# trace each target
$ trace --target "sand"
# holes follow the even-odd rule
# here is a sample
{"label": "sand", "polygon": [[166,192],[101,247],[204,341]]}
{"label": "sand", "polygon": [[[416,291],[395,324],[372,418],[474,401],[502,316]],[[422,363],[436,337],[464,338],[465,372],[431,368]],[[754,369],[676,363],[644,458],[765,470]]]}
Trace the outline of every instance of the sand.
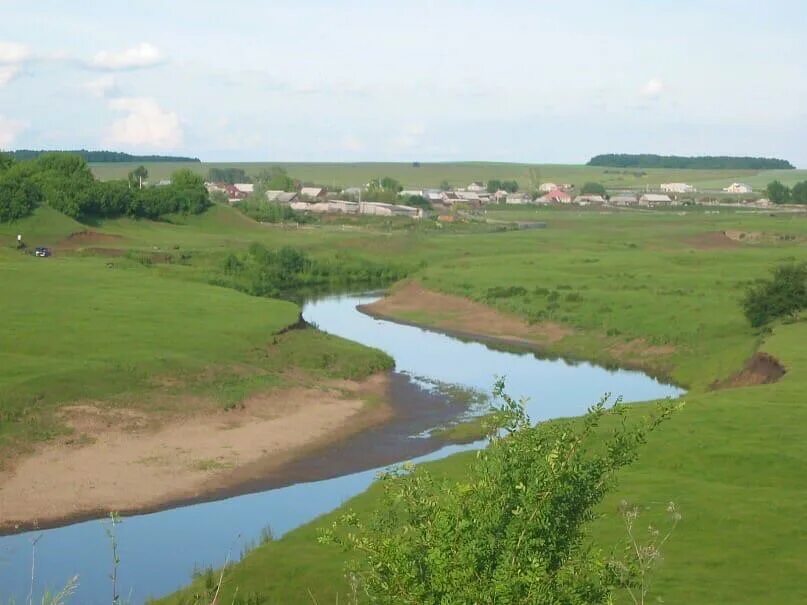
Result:
{"label": "sand", "polygon": [[388,390],[388,374],[379,374],[363,382],[333,381],[319,388],[296,388],[277,390],[251,397],[242,409],[158,420],[135,410],[110,410],[92,405],[79,405],[64,409],[65,421],[74,429],[73,436],[47,445],[9,465],[12,469],[0,473],[0,529],[11,530],[52,524],[97,513],[128,512],[158,508],[161,504],[195,497],[269,474],[296,456],[341,439],[387,419],[390,409],[376,401]]}

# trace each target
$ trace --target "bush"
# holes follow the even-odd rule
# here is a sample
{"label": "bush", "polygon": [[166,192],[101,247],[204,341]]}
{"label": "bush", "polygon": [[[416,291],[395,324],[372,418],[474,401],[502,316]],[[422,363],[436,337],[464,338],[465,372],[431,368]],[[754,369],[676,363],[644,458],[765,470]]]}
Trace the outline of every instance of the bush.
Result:
{"label": "bush", "polygon": [[807,308],[807,263],[783,265],[776,268],[771,280],[764,280],[748,289],[742,303],[743,310],[747,319],[753,327],[759,327],[765,325],[778,318],[789,316],[794,316],[803,309]]}
{"label": "bush", "polygon": [[[490,444],[471,461],[467,473],[459,483],[433,476],[425,469],[407,466],[382,476],[384,501],[367,523],[350,512],[320,537],[322,542],[340,544],[359,555],[350,564],[371,603],[515,603],[576,605],[612,602],[614,590],[638,579],[635,567],[607,558],[588,540],[588,524],[597,517],[596,508],[614,485],[616,472],[634,461],[647,435],[674,411],[671,406],[662,406],[659,413],[645,423],[629,427],[619,404],[608,410],[604,399],[594,406],[580,422],[560,421],[532,426],[520,404],[503,394],[503,383],[499,382],[494,392],[504,402],[491,427]],[[608,417],[617,417],[612,434],[604,437],[601,426]]]}
{"label": "bush", "polygon": [[486,292],[486,298],[508,298],[516,296],[522,296],[527,294],[527,290],[520,286],[512,286],[508,287],[490,287]]}

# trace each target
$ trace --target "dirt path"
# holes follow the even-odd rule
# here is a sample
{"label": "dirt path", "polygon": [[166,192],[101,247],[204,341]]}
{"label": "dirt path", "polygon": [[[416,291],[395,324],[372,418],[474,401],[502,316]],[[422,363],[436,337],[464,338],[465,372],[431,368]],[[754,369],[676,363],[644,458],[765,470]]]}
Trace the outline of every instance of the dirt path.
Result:
{"label": "dirt path", "polygon": [[241,410],[174,419],[155,427],[152,418],[134,410],[106,410],[89,405],[68,408],[65,419],[81,437],[46,446],[15,464],[13,470],[0,473],[0,530],[48,524],[97,512],[131,512],[237,485],[266,474],[314,448],[337,441],[388,418],[389,407],[377,403],[389,389],[389,375],[380,374],[362,382],[334,381],[321,388],[298,388],[278,390],[249,399]]}
{"label": "dirt path", "polygon": [[483,304],[459,297],[428,290],[416,282],[406,282],[392,290],[388,296],[371,304],[362,306],[361,310],[371,315],[399,320],[411,320],[415,323],[424,323],[419,316],[426,314],[429,325],[455,334],[489,338],[515,343],[530,345],[556,343],[574,332],[571,328],[550,322],[543,322],[531,324],[521,318],[498,311]]}

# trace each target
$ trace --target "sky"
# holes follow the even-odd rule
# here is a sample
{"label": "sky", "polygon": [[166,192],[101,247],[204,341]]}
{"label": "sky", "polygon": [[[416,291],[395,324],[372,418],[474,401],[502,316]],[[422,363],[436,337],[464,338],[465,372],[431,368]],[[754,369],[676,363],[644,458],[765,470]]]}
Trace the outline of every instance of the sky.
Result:
{"label": "sky", "polygon": [[567,0],[563,2],[535,0],[306,0],[286,1],[86,0],[78,4],[47,0],[0,0],[0,148],[82,148],[189,155],[208,161],[432,161],[475,160],[581,164],[595,154],[613,152],[694,155],[758,155],[783,158],[807,168],[807,3],[803,0]]}

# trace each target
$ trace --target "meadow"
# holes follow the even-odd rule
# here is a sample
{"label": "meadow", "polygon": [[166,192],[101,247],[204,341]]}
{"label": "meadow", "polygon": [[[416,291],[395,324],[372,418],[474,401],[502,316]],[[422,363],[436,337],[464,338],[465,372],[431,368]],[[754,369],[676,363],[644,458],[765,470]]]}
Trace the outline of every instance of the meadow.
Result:
{"label": "meadow", "polygon": [[[151,181],[169,178],[176,169],[185,168],[206,176],[210,167],[241,168],[249,175],[255,175],[262,170],[276,166],[284,168],[292,178],[333,189],[364,185],[372,179],[388,176],[397,180],[406,187],[439,187],[444,180],[454,187],[463,187],[474,181],[486,182],[491,179],[516,180],[523,189],[543,182],[568,183],[580,186],[589,181],[600,182],[609,189],[633,189],[654,186],[664,182],[686,182],[704,189],[721,189],[734,182],[746,182],[761,191],[771,180],[778,179],[789,186],[807,178],[807,170],[678,170],[650,169],[642,170],[607,168],[577,165],[500,163],[488,162],[420,163],[417,167],[412,163],[298,163],[276,162],[216,163],[166,163],[146,163]],[[91,164],[93,172],[102,180],[123,179],[138,164],[120,163]]]}
{"label": "meadow", "polygon": [[[622,499],[638,503],[651,519],[672,499],[684,512],[684,520],[665,549],[665,560],[655,581],[656,592],[667,602],[708,603],[800,603],[807,597],[801,578],[805,575],[804,532],[796,520],[803,516],[804,489],[803,470],[807,457],[804,398],[807,387],[807,323],[778,324],[769,335],[749,327],[737,304],[747,285],[779,263],[806,259],[807,221],[799,216],[736,213],[636,213],[490,209],[488,215],[546,220],[547,229],[482,235],[453,233],[391,235],[387,243],[404,240],[407,246],[367,246],[364,253],[409,255],[426,263],[411,276],[430,288],[479,300],[498,309],[538,321],[549,319],[577,328],[574,334],[551,346],[548,352],[613,363],[638,365],[689,387],[685,408],[650,440],[639,463],[622,473],[618,489],[601,507],[602,517],[593,528],[593,538],[606,550],[620,541],[623,530],[616,509]],[[255,550],[228,573],[223,595],[261,593],[271,602],[332,602],[349,594],[340,551],[316,544],[317,532],[347,510],[367,513],[378,503],[378,492],[372,489],[335,512]],[[773,354],[788,371],[775,383],[716,389],[715,384],[738,372],[757,349]],[[462,455],[434,464],[438,471],[461,477],[467,460]],[[178,604],[204,588],[205,577],[196,580],[192,589],[159,602]],[[403,318],[439,326],[440,312]],[[725,230],[767,236],[736,241],[723,236]],[[503,299],[495,294],[522,287]],[[633,413],[642,414],[644,406],[636,405]]]}
{"label": "meadow", "polygon": [[[5,439],[46,440],[59,426],[41,421],[40,413],[78,397],[102,397],[114,404],[151,388],[150,374],[200,377],[219,367],[200,388],[219,394],[222,403],[277,380],[290,365],[299,365],[314,379],[325,374],[340,376],[382,362],[373,351],[304,331],[282,342],[270,361],[258,361],[252,353],[297,316],[293,303],[257,298],[208,283],[228,252],[245,250],[254,241],[270,247],[292,245],[320,259],[339,253],[351,258],[393,263],[428,288],[472,299],[536,323],[551,321],[571,327],[574,333],[548,347],[547,353],[639,367],[688,387],[687,406],[649,440],[639,463],[627,469],[592,533],[606,549],[622,536],[615,505],[624,498],[656,512],[673,499],[684,512],[684,520],[668,545],[655,587],[667,603],[801,603],[807,600],[804,516],[807,413],[803,404],[807,386],[807,322],[779,323],[769,332],[751,329],[737,304],[747,286],[780,263],[807,260],[807,219],[798,215],[735,212],[633,212],[490,208],[486,217],[501,221],[545,221],[546,229],[479,232],[464,225],[408,228],[382,221],[353,226],[322,224],[301,229],[256,224],[229,207],[217,206],[202,215],[155,222],[117,219],[82,225],[44,207],[16,224],[0,225],[0,278],[6,295],[0,303],[5,325],[0,386],[20,399],[2,410],[21,422],[4,423]],[[223,597],[261,593],[274,603],[332,602],[346,591],[341,551],[316,544],[317,529],[326,525],[339,511],[256,549],[228,573]],[[773,354],[788,371],[777,383],[717,389],[714,385],[738,372],[757,349]],[[31,245],[54,245],[54,258],[37,260],[11,249],[17,232]],[[467,462],[461,455],[436,464],[439,471],[460,477]],[[373,488],[341,509],[371,510],[378,498]],[[231,373],[232,365],[249,364],[261,378],[243,383]],[[331,346],[345,365],[322,367],[319,351]],[[439,325],[439,313],[426,311],[410,318],[427,325]],[[463,172],[452,177],[461,182],[484,177]],[[180,604],[189,592],[162,601]]]}

